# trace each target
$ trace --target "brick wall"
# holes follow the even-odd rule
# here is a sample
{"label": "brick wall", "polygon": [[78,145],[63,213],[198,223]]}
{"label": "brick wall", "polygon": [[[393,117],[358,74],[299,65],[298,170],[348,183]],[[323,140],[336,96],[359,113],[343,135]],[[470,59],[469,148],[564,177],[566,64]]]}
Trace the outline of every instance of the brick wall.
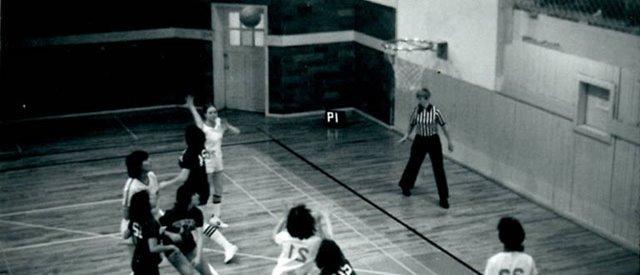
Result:
{"label": "brick wall", "polygon": [[390,64],[384,60],[384,54],[381,52],[362,45],[356,44],[355,51],[355,78],[357,84],[354,93],[354,97],[358,99],[354,101],[354,106],[364,112],[388,124],[393,122],[393,115],[394,97],[393,90],[394,84],[393,69]]}
{"label": "brick wall", "polygon": [[[56,102],[58,93],[70,93],[81,97],[87,94],[82,87],[90,87],[92,93],[85,106],[59,106],[66,113],[95,109],[99,110],[132,107],[134,100],[122,100],[124,95],[144,97],[146,106],[179,102],[187,89],[209,96],[212,88],[210,43],[203,41],[156,40],[144,42],[131,42],[99,45],[69,46],[30,50],[4,49],[3,69],[8,67],[14,81],[0,83],[3,90],[17,92],[19,95],[3,96],[3,101],[15,104],[27,99],[32,106],[47,105],[43,102]],[[391,122],[390,109],[393,105],[388,71],[381,68],[381,53],[352,42],[269,48],[270,113],[304,112],[333,107],[354,106],[386,122]],[[3,8],[3,12],[10,10],[8,18],[3,18],[3,30],[13,42],[20,37],[90,33],[171,27],[210,29],[210,3],[203,1],[181,1],[169,0],[132,2],[120,0],[110,2],[50,1],[23,2],[13,1]],[[269,35],[285,35],[354,30],[382,39],[395,37],[395,9],[360,0],[228,0],[220,2],[269,5]],[[31,112],[17,114],[26,116],[57,111],[41,106]],[[10,113],[17,105],[6,106]],[[89,101],[99,98],[101,103]]]}
{"label": "brick wall", "polygon": [[[394,84],[393,69],[384,59],[384,53],[358,44],[355,48],[356,64],[355,76],[357,85],[354,93],[357,99],[354,106],[364,112],[388,124],[393,123],[393,118],[394,96],[393,91]],[[395,9],[365,1],[358,1],[355,6],[356,15],[355,26],[355,30],[373,37],[383,40],[392,39],[396,37],[396,16]]]}
{"label": "brick wall", "polygon": [[270,112],[275,113],[288,113],[309,111],[335,107],[352,106],[352,93],[354,82],[354,42],[305,46],[287,47],[274,47],[270,48],[269,56]]}
{"label": "brick wall", "polygon": [[355,4],[355,23],[354,27],[356,31],[384,40],[393,39],[396,35],[396,16],[395,9],[377,4],[361,0]]}
{"label": "brick wall", "polygon": [[3,1],[3,20],[10,39],[19,39],[25,37],[35,37],[107,32],[174,27],[201,29],[211,29],[210,3],[205,2],[192,1],[162,0],[157,1],[145,0],[135,1],[121,0],[99,1],[73,1],[69,0],[49,1],[24,0],[22,1]]}
{"label": "brick wall", "polygon": [[[212,100],[212,84],[211,43],[192,40],[155,40],[152,41],[82,45],[59,47],[25,49],[16,51],[4,60],[10,63],[12,70],[7,72],[6,81],[3,86],[2,117],[10,119],[48,115],[73,113],[183,103],[185,92],[195,93],[199,99]],[[23,104],[27,104],[26,110],[18,108]]]}
{"label": "brick wall", "polygon": [[306,0],[274,0],[269,7],[269,19],[270,33],[275,35],[323,32],[347,30],[352,30],[354,23],[354,4],[355,0],[316,0],[312,1]]}

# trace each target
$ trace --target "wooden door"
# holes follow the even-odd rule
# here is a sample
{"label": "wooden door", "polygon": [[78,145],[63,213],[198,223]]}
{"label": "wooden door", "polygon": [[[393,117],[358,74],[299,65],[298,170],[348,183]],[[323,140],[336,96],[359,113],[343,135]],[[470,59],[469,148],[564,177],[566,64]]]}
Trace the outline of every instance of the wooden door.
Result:
{"label": "wooden door", "polygon": [[214,67],[216,63],[223,69],[214,70],[214,74],[219,74],[214,79],[224,83],[218,83],[215,88],[222,91],[214,92],[214,98],[222,96],[225,98],[217,100],[229,108],[247,111],[264,112],[265,108],[266,84],[266,47],[265,43],[266,33],[265,11],[261,8],[261,19],[259,24],[254,27],[247,27],[240,21],[240,11],[247,6],[239,5],[214,5],[215,17],[214,21],[217,41],[214,45],[214,59],[221,56],[223,62],[214,62]]}

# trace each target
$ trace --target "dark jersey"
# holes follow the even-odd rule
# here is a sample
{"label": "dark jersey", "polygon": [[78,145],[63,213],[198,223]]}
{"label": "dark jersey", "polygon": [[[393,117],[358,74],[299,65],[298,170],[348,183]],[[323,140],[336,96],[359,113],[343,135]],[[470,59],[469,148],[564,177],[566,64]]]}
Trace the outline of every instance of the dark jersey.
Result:
{"label": "dark jersey", "polygon": [[132,267],[135,269],[157,266],[161,261],[160,253],[151,253],[149,247],[148,240],[152,238],[159,240],[159,233],[160,225],[153,219],[145,223],[131,222],[130,224],[133,240],[135,244],[135,248],[132,263]]}
{"label": "dark jersey", "polygon": [[356,275],[356,273],[348,260],[344,259],[343,263],[341,264],[339,269],[336,271],[324,269],[321,271],[321,275]]}
{"label": "dark jersey", "polygon": [[178,242],[174,242],[165,235],[162,239],[164,244],[175,244],[184,255],[190,252],[197,246],[191,232],[197,228],[203,226],[203,214],[197,207],[193,207],[191,210],[185,211],[177,211],[174,209],[167,211],[160,219],[160,224],[167,227],[165,231],[180,234],[182,239]]}
{"label": "dark jersey", "polygon": [[200,152],[196,152],[188,150],[185,150],[180,158],[179,163],[179,167],[190,170],[189,175],[184,185],[188,187],[199,194],[200,198],[200,205],[206,204],[209,194],[209,183],[208,183],[205,165],[205,160],[208,156],[208,153],[204,149]]}

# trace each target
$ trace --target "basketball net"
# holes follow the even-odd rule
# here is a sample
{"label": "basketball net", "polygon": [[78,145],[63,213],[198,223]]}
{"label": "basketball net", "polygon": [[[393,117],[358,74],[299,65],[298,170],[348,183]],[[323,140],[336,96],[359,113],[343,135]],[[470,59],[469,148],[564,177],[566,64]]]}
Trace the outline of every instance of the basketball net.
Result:
{"label": "basketball net", "polygon": [[384,42],[382,45],[384,49],[386,61],[390,63],[394,71],[395,87],[396,92],[411,93],[416,91],[421,87],[423,74],[427,67],[415,64],[398,56],[400,54],[405,57],[410,59],[419,58],[417,59],[424,58],[425,51],[434,50],[435,44],[429,41],[417,39],[392,39]]}

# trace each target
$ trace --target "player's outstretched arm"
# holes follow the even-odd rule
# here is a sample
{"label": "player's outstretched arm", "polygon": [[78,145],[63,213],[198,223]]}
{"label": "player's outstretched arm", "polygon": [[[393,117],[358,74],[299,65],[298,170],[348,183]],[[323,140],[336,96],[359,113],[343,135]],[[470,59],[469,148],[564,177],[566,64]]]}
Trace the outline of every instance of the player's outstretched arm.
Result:
{"label": "player's outstretched arm", "polygon": [[321,238],[326,239],[333,239],[333,235],[332,226],[329,218],[329,214],[325,211],[320,211],[320,213],[317,218],[317,221],[319,225],[319,230],[318,234]]}
{"label": "player's outstretched arm", "polygon": [[283,216],[274,229],[272,236],[272,237],[275,243],[276,241],[276,235],[281,232],[285,228],[287,220],[287,213],[285,213],[285,216]]}
{"label": "player's outstretched arm", "polygon": [[158,242],[157,238],[149,238],[148,241],[149,251],[152,253],[158,253],[168,251],[179,251],[178,248],[174,245],[162,245]]}
{"label": "player's outstretched arm", "polygon": [[194,104],[194,100],[193,96],[189,95],[188,95],[185,100],[186,101],[185,105],[190,111],[193,117],[195,123],[197,127],[202,129],[203,125],[203,123],[202,119],[200,115],[197,111]]}
{"label": "player's outstretched arm", "polygon": [[190,171],[191,170],[187,169],[183,168],[177,176],[172,179],[165,181],[159,183],[159,188],[161,189],[167,186],[179,183],[180,184],[185,183],[188,178]]}
{"label": "player's outstretched arm", "polygon": [[224,120],[223,121],[225,128],[231,132],[231,133],[235,134],[239,134],[241,133],[240,129],[229,123],[228,121]]}

